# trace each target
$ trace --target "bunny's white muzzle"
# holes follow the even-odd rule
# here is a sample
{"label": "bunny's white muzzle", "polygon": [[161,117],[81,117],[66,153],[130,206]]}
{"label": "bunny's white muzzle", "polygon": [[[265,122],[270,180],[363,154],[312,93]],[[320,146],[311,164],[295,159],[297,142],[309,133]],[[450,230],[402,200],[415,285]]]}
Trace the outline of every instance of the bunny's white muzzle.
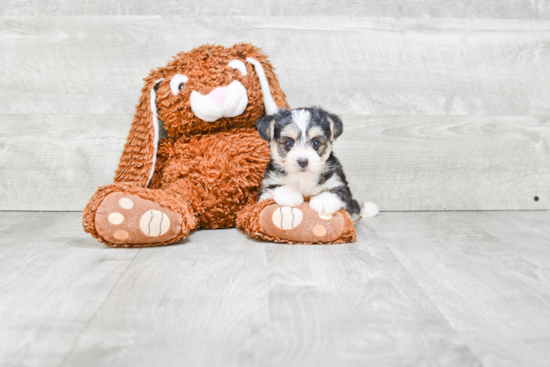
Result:
{"label": "bunny's white muzzle", "polygon": [[233,81],[229,86],[216,88],[207,95],[203,95],[196,91],[192,91],[190,98],[191,108],[196,117],[208,122],[212,122],[223,117],[235,117],[241,115],[248,104],[248,98],[246,88],[238,81]]}

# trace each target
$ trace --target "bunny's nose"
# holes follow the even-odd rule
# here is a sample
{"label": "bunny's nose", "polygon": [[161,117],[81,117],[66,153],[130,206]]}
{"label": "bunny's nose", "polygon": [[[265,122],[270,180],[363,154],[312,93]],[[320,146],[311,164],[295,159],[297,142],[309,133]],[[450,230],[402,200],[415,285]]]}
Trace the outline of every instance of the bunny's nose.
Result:
{"label": "bunny's nose", "polygon": [[226,87],[218,87],[210,92],[208,95],[211,100],[218,104],[223,104],[227,97],[229,93],[228,88]]}

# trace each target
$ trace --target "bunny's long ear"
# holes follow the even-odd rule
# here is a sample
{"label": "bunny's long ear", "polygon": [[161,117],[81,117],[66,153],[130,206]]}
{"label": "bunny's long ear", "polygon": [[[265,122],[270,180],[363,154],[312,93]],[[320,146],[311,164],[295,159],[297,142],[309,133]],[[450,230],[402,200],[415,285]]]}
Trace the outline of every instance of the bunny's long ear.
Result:
{"label": "bunny's long ear", "polygon": [[284,107],[285,108],[290,109],[286,101],[286,96],[280,87],[278,79],[274,71],[274,68],[268,59],[266,54],[259,48],[247,43],[241,43],[233,46],[239,55],[244,58],[253,65],[258,76],[264,97],[265,115],[271,115],[275,113],[280,109]]}
{"label": "bunny's long ear", "polygon": [[159,124],[156,105],[156,94],[155,87],[163,78],[157,79],[161,74],[154,70],[145,80],[145,84],[142,90],[142,94],[136,107],[136,111],[126,143],[114,179],[115,183],[126,182],[143,187],[147,187],[154,173],[159,135]]}

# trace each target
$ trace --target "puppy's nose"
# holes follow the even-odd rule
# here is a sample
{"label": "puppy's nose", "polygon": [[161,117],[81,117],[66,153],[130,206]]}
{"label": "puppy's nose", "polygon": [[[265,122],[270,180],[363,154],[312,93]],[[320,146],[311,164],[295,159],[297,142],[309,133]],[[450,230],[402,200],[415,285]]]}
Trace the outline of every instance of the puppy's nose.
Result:
{"label": "puppy's nose", "polygon": [[308,165],[308,159],[304,158],[299,158],[297,161],[299,166],[304,168],[305,167]]}
{"label": "puppy's nose", "polygon": [[223,103],[226,99],[229,93],[229,92],[227,87],[218,87],[210,92],[208,95],[211,100],[218,104],[223,104]]}

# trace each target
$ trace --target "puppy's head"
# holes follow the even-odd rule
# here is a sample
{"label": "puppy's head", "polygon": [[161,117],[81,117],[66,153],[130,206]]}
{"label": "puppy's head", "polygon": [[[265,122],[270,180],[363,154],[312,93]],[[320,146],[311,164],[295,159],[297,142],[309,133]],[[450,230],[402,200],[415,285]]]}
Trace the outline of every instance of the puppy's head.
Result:
{"label": "puppy's head", "polygon": [[318,107],[302,108],[291,110],[282,109],[274,115],[262,117],[256,121],[256,128],[262,138],[270,143],[271,155],[275,163],[286,172],[291,173],[315,174],[320,172],[332,151],[332,143],[343,133],[343,125],[341,120],[336,116],[325,111]]}

